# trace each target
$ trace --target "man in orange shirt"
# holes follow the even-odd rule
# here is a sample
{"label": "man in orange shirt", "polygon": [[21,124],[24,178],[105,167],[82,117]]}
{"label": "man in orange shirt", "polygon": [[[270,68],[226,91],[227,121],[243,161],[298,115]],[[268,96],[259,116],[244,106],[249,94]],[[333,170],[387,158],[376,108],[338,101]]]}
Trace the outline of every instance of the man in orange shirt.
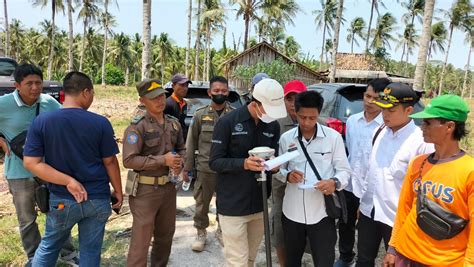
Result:
{"label": "man in orange shirt", "polygon": [[167,98],[164,113],[172,116],[178,119],[181,125],[184,140],[186,140],[187,134],[187,128],[185,124],[185,121],[187,113],[187,104],[184,98],[186,97],[188,90],[188,85],[193,83],[184,75],[180,74],[175,74],[171,79],[173,91],[172,95]]}
{"label": "man in orange shirt", "polygon": [[[433,99],[424,111],[411,115],[411,117],[423,119],[422,129],[424,141],[435,145],[435,153],[415,157],[410,164],[401,190],[397,212],[388,251],[384,261],[384,266],[474,266],[474,233],[471,223],[474,218],[474,159],[459,148],[459,142],[466,134],[465,122],[468,116],[469,109],[467,105],[459,96],[451,95],[444,95]],[[441,237],[432,235],[423,222],[423,217],[418,215],[417,211],[421,206],[417,207],[417,201],[420,196],[423,196],[439,205],[448,212],[456,215],[469,222],[462,231],[451,237]],[[431,221],[428,226],[434,225]]]}

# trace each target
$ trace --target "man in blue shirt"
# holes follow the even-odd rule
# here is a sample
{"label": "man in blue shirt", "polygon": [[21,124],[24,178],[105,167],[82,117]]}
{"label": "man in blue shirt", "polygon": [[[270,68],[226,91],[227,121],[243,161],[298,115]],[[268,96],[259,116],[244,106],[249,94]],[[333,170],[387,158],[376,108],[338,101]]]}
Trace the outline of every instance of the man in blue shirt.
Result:
{"label": "man in blue shirt", "polygon": [[78,223],[79,235],[79,244],[81,253],[80,266],[99,266],[102,243],[106,223],[111,212],[109,181],[115,190],[114,195],[118,201],[112,208],[120,208],[122,201],[122,192],[119,166],[116,156],[119,152],[111,124],[105,117],[87,111],[93,101],[94,93],[92,82],[88,76],[79,72],[70,72],[65,77],[63,83],[66,98],[64,104],[63,109],[39,115],[33,122],[28,132],[24,153],[24,166],[33,173],[47,182],[50,193],[49,210],[47,217],[45,234],[35,254],[33,261],[33,266],[55,266],[60,249],[70,234],[72,227]]}
{"label": "man in blue shirt", "polygon": [[[18,135],[29,128],[31,123],[37,114],[59,109],[61,106],[55,99],[48,95],[42,94],[43,86],[43,75],[41,70],[37,66],[30,64],[21,64],[15,69],[14,76],[16,90],[12,93],[0,96],[0,134],[4,136],[0,138],[0,145],[6,155],[4,166],[5,173],[4,174],[9,186],[9,190],[13,197],[13,202],[15,207],[20,229],[20,234],[24,250],[28,258],[27,266],[29,266],[41,239],[41,236],[36,222],[37,214],[35,207],[35,189],[39,186],[39,182],[35,181],[33,174],[24,168],[22,159],[10,151],[9,143]],[[64,245],[61,258],[70,262],[77,262],[77,255],[69,239]]]}

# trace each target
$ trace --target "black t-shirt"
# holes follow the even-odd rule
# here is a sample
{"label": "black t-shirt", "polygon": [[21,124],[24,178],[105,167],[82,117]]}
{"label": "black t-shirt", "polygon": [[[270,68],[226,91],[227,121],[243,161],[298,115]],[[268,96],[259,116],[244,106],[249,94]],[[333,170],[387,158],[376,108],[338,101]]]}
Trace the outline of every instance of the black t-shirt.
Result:
{"label": "black t-shirt", "polygon": [[187,104],[185,104],[181,110],[179,103],[175,101],[172,97],[173,96],[169,96],[166,101],[166,106],[164,112],[164,113],[172,116],[178,119],[181,125],[184,140],[186,140],[187,135],[187,131],[188,129],[185,124],[185,121],[187,113]]}

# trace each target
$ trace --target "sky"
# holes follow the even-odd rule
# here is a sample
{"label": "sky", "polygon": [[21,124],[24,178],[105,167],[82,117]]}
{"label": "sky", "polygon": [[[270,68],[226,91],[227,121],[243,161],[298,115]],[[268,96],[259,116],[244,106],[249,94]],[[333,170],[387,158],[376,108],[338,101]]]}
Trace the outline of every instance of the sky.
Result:
{"label": "sky", "polygon": [[[162,32],[166,32],[175,44],[185,48],[187,39],[187,16],[188,0],[152,0],[152,23],[151,27],[152,35],[158,35]],[[322,36],[322,30],[317,29],[314,20],[315,16],[312,11],[321,8],[320,1],[296,0],[302,11],[298,13],[294,19],[295,25],[287,25],[286,34],[294,36],[295,40],[300,44],[303,54],[308,54],[318,59],[321,52]],[[118,25],[112,30],[116,33],[123,32],[127,34],[142,33],[142,0],[117,0],[119,6],[111,5],[110,11],[115,17]],[[8,0],[8,8],[9,20],[19,19],[24,26],[39,28],[39,23],[46,19],[51,20],[51,13],[50,8],[33,7],[29,0]],[[370,17],[370,0],[345,0],[344,5],[345,9],[343,15],[347,22],[341,26],[338,52],[350,52],[350,43],[346,42],[347,30],[351,21],[356,17],[363,17],[367,25]],[[465,33],[455,29],[450,50],[448,61],[456,67],[464,69],[466,65],[469,46],[465,41]],[[236,6],[230,6],[226,0],[222,0],[227,9],[227,47],[233,44],[232,32],[237,41],[240,36],[243,40],[244,24],[242,17],[236,18]],[[401,16],[407,11],[395,0],[383,0],[386,8],[380,7],[380,14],[391,12],[397,20],[398,24],[395,37],[403,31],[404,25],[401,21]],[[398,41],[394,41],[388,50],[392,59],[400,60],[402,49],[395,50]],[[60,29],[68,30],[67,16],[60,13],[57,17],[57,24]],[[443,9],[448,10],[451,6],[453,1],[449,0],[437,0],[435,10]],[[223,33],[217,33],[214,37],[212,46],[218,49],[222,47]],[[77,20],[77,13],[75,13],[74,33],[82,33],[82,22]],[[354,46],[354,53],[361,53],[365,46],[365,41],[360,40],[360,47]],[[436,12],[432,23],[445,19],[440,12]],[[417,30],[417,34],[421,36],[421,22],[415,18],[415,26]],[[444,61],[444,54],[433,54],[431,59]],[[416,64],[417,56],[417,49],[409,59],[411,63]],[[0,11],[3,19],[4,6],[1,4]],[[197,23],[193,19],[193,31]],[[253,24],[251,36],[255,36]],[[371,25],[375,25],[375,20]]]}

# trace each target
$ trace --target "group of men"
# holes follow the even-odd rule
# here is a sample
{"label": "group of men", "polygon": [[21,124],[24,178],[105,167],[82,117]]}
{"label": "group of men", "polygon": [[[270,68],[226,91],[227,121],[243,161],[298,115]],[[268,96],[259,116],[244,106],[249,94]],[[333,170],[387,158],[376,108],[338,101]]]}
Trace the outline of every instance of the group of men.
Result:
{"label": "group of men", "polygon": [[[374,266],[382,239],[387,251],[383,266],[474,265],[473,234],[469,223],[450,239],[436,239],[420,225],[417,203],[420,194],[467,221],[474,217],[474,159],[459,148],[459,140],[466,135],[465,124],[469,110],[465,102],[457,96],[448,95],[435,98],[422,113],[411,114],[419,97],[410,86],[385,79],[374,79],[368,83],[364,96],[364,111],[347,118],[345,141],[338,132],[318,122],[325,101],[319,92],[308,90],[300,80],[289,81],[284,87],[264,73],[258,73],[252,80],[251,96],[248,104],[235,109],[228,101],[229,87],[226,78],[218,76],[212,78],[207,92],[212,102],[196,111],[188,128],[185,123],[187,104],[185,100],[190,79],[179,73],[172,77],[173,93],[168,98],[160,80],[146,79],[137,84],[139,99],[145,110],[134,118],[125,131],[123,139],[123,165],[130,170],[125,191],[128,195],[133,221],[127,266],[146,266],[151,241],[151,266],[166,266],[169,260],[176,221],[176,178],[179,174],[189,183],[189,173],[196,177],[193,194],[196,201],[194,224],[197,233],[191,249],[198,252],[204,250],[207,240],[209,205],[215,192],[218,221],[216,236],[223,244],[226,266],[253,266],[264,233],[262,183],[256,179],[264,169],[265,159],[249,155],[249,150],[263,146],[273,148],[277,155],[297,151],[297,157],[266,173],[271,182],[267,184],[271,193],[271,237],[281,266],[301,266],[303,252],[311,253],[315,266]],[[98,266],[106,221],[111,213],[111,208],[120,209],[123,197],[119,166],[116,156],[119,152],[111,125],[106,118],[88,111],[94,96],[94,88],[88,76],[79,72],[68,73],[64,79],[65,101],[62,107],[49,96],[42,94],[42,73],[35,65],[24,64],[15,69],[16,91],[0,98],[0,144],[6,153],[5,172],[17,213],[23,245],[28,257],[28,266],[53,266],[60,253],[64,260],[72,260],[84,266]],[[36,223],[35,192],[44,182],[48,183],[50,195],[45,234],[41,239]],[[344,193],[347,206],[347,221],[328,217],[325,200],[337,190]],[[10,151],[12,140],[28,129],[23,158]],[[76,223],[79,227],[80,260],[70,243],[70,231]],[[334,258],[338,230],[340,259]],[[421,128],[416,126],[412,118],[422,119]],[[357,256],[354,250],[357,227]],[[115,189],[111,194],[109,184]],[[111,195],[115,200],[111,207]]]}

